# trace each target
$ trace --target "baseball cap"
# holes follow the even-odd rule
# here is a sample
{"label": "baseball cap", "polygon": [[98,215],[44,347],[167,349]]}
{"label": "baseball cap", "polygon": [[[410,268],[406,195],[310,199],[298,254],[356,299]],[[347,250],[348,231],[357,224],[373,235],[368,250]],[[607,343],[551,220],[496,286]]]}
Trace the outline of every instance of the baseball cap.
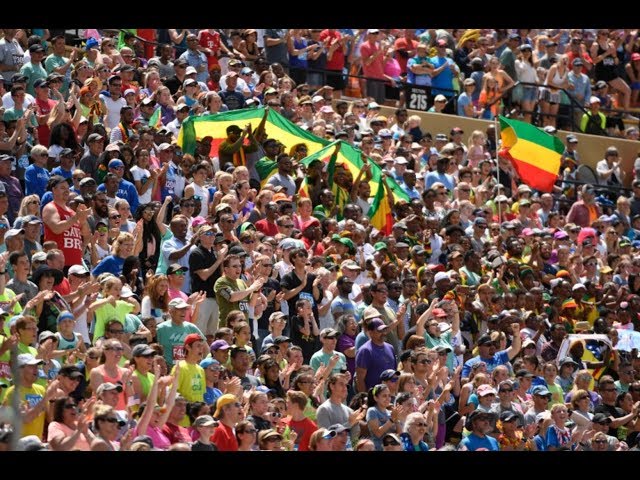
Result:
{"label": "baseball cap", "polygon": [[531,391],[532,395],[545,396],[550,396],[552,395],[550,391],[548,390],[546,386],[540,385],[536,385]]}
{"label": "baseball cap", "polygon": [[40,359],[35,358],[33,355],[29,354],[21,354],[17,356],[18,368],[21,368],[28,365],[39,365],[44,363],[44,361]]}
{"label": "baseball cap", "polygon": [[202,427],[207,427],[216,425],[216,422],[211,415],[202,415],[198,417],[194,421],[193,425],[195,428]]}
{"label": "baseball cap", "polygon": [[124,167],[124,164],[122,160],[118,159],[113,159],[109,161],[108,168],[115,168]]}
{"label": "baseball cap", "polygon": [[145,344],[137,344],[132,350],[132,357],[147,356],[155,356],[156,352],[149,345]]}
{"label": "baseball cap", "polygon": [[385,369],[380,375],[380,381],[384,381],[389,380],[395,376],[400,376],[401,372],[397,370],[389,369]]}
{"label": "baseball cap", "polygon": [[184,345],[186,346],[191,345],[196,342],[199,341],[203,341],[203,339],[200,335],[196,333],[193,333],[186,336],[184,341]]}
{"label": "baseball cap", "polygon": [[189,306],[190,305],[181,298],[176,298],[172,300],[168,303],[169,308],[180,309],[188,308]]}
{"label": "baseball cap", "polygon": [[106,391],[111,391],[115,390],[119,392],[123,392],[123,386],[120,384],[115,384],[110,382],[106,382],[100,385],[99,385],[97,389],[96,390],[96,395],[99,396]]}
{"label": "baseball cap", "polygon": [[224,340],[220,339],[211,343],[210,348],[211,351],[226,350],[230,349],[232,347]]}
{"label": "baseball cap", "polygon": [[375,318],[369,322],[366,329],[371,330],[382,331],[386,329],[387,327],[385,323],[381,320],[379,318]]}
{"label": "baseball cap", "polygon": [[72,275],[81,276],[89,275],[91,273],[84,266],[84,265],[79,264],[75,264],[70,267],[68,271],[68,274]]}
{"label": "baseball cap", "polygon": [[324,328],[320,333],[320,338],[336,338],[339,336],[339,332],[336,330],[332,328]]}
{"label": "baseball cap", "polygon": [[[169,275],[173,274],[179,271],[183,272],[187,272],[189,270],[188,267],[185,267],[175,263],[170,265],[167,269],[166,274]],[[184,308],[182,307],[176,307],[179,308]],[[173,299],[176,300],[178,299]]]}

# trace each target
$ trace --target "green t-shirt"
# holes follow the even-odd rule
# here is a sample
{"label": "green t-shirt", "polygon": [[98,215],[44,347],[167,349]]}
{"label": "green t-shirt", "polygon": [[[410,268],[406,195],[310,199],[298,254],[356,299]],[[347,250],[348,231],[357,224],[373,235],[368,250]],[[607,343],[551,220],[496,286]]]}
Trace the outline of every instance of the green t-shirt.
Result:
{"label": "green t-shirt", "polygon": [[173,366],[175,362],[184,359],[185,354],[184,343],[186,336],[192,333],[198,333],[204,340],[206,337],[202,333],[197,326],[189,322],[185,322],[181,325],[175,324],[170,320],[160,323],[157,327],[157,341],[163,346],[164,352],[164,357],[169,367]]}
{"label": "green t-shirt", "polygon": [[[47,74],[51,74],[57,68],[64,66],[70,59],[64,57],[52,54],[46,58],[44,63]],[[71,67],[69,67],[66,72],[63,76],[64,78],[63,83],[59,90],[64,96],[66,99],[69,88],[71,76]]]}
{"label": "green t-shirt", "polygon": [[[4,292],[0,296],[0,306],[3,310],[7,311],[10,303],[12,299],[16,297],[16,294],[9,288],[5,288]],[[15,302],[12,309],[9,311],[13,315],[19,315],[23,310],[23,309],[19,302]],[[4,336],[11,336],[8,319],[4,324]]]}
{"label": "green t-shirt", "polygon": [[247,320],[249,320],[249,311],[248,296],[241,300],[236,302],[231,302],[228,300],[233,292],[241,291],[247,289],[247,287],[243,280],[239,279],[234,281],[225,276],[221,276],[214,284],[214,290],[219,308],[219,327],[226,327],[226,317],[231,310],[240,310],[244,313]]}
{"label": "green t-shirt", "polygon": [[336,351],[328,354],[321,349],[313,354],[310,361],[310,365],[316,372],[321,365],[328,365],[332,356],[336,353],[340,358],[333,369],[332,368],[332,373],[339,373],[347,368],[346,363],[346,358],[344,354]]}
{"label": "green t-shirt", "polygon": [[94,339],[96,340],[104,336],[105,326],[109,320],[115,319],[122,323],[124,328],[126,316],[128,314],[134,309],[133,305],[123,300],[117,300],[115,306],[108,304],[102,306],[95,310],[95,314]]}
{"label": "green t-shirt", "polygon": [[[425,346],[429,349],[433,349],[439,346],[447,347],[453,349],[451,342],[452,331],[450,330],[440,335],[440,338],[430,336],[425,330],[424,336],[425,342]],[[450,372],[454,372],[454,356],[453,352],[449,352],[447,355],[446,365]]]}
{"label": "green t-shirt", "polygon": [[30,94],[35,97],[36,93],[35,94],[34,84],[37,79],[41,78],[46,80],[47,72],[40,64],[34,65],[31,61],[23,65],[20,70],[20,74],[27,76],[27,81],[26,92]]}

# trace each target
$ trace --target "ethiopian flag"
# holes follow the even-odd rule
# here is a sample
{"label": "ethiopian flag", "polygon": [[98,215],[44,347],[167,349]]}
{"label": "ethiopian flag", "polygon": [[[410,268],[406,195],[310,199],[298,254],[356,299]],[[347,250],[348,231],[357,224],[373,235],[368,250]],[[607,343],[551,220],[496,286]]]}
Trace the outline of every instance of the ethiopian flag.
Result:
{"label": "ethiopian flag", "polygon": [[161,108],[162,107],[158,106],[153,113],[149,119],[149,127],[156,128],[154,129],[159,129],[163,126],[162,121]]}
{"label": "ethiopian flag", "polygon": [[551,192],[559,172],[561,155],[564,151],[564,146],[561,140],[528,123],[514,120],[499,116],[502,145],[500,155],[510,160],[523,182],[532,188],[545,192]]}
{"label": "ethiopian flag", "polygon": [[[327,165],[329,184],[336,196],[336,204],[342,206],[349,201],[350,194],[342,189],[334,189],[331,181],[336,168],[341,167],[348,171],[354,182],[365,164],[361,158],[362,152],[349,144],[338,139],[315,153],[304,158],[301,163],[308,166],[313,160],[319,159]],[[388,195],[381,181],[382,169],[372,160],[368,158],[368,162],[371,166],[371,173],[372,177],[369,183],[374,200],[368,215],[373,226],[387,235],[390,234],[393,225]],[[386,181],[392,192],[394,202],[401,200],[410,201],[409,197],[392,178],[387,177]],[[335,148],[338,143],[342,144],[338,154],[334,156]],[[299,191],[300,196],[309,196],[303,193]],[[304,180],[301,189],[305,186]]]}
{"label": "ethiopian flag", "polygon": [[[213,138],[210,156],[217,157],[219,145],[227,138],[226,128],[231,125],[236,125],[242,129],[250,123],[254,132],[263,118],[265,109],[263,107],[255,109],[244,109],[197,117],[188,117],[182,124],[177,141],[185,153],[193,154],[196,147],[195,141],[207,136]],[[305,143],[310,153],[317,152],[330,142],[306,131],[289,121],[281,115],[269,108],[265,127],[268,138],[273,138],[284,144],[286,151],[295,144]]]}

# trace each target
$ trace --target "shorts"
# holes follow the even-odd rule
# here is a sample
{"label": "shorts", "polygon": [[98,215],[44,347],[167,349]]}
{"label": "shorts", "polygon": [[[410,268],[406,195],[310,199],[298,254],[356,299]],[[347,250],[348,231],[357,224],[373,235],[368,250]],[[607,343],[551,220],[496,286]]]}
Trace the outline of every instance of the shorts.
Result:
{"label": "shorts", "polygon": [[537,88],[535,87],[523,86],[521,101],[528,101],[532,102],[536,101],[537,97]]}
{"label": "shorts", "polygon": [[539,100],[547,102],[551,104],[559,104],[561,99],[560,92],[553,92],[547,88],[541,88],[539,95]]}

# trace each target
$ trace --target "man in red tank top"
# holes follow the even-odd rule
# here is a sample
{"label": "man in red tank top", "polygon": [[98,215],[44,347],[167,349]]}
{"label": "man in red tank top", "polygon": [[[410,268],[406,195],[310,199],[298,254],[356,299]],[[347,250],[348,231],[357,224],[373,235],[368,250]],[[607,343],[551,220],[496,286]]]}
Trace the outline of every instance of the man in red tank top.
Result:
{"label": "man in red tank top", "polygon": [[62,176],[56,175],[50,178],[47,189],[52,191],[53,200],[44,207],[42,212],[44,227],[45,241],[51,240],[55,241],[64,254],[66,271],[71,265],[82,264],[83,242],[83,237],[91,234],[87,220],[90,210],[84,205],[79,205],[76,212],[67,207],[67,203],[70,193],[69,185]]}

